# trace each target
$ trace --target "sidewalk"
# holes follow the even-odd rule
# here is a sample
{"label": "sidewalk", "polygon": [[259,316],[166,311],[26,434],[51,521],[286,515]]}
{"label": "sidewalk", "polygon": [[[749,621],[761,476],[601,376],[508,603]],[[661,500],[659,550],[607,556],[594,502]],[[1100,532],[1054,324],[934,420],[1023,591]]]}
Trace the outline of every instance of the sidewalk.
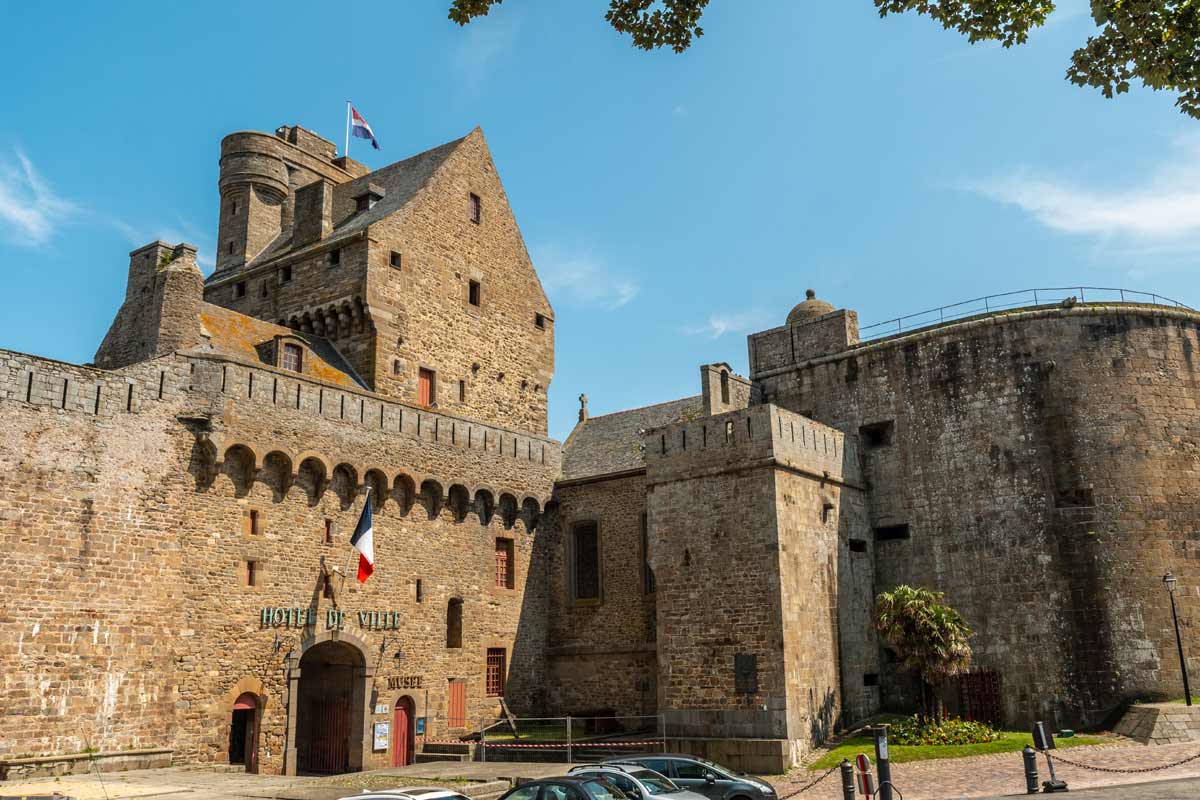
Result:
{"label": "sidewalk", "polygon": [[[1009,795],[1025,795],[1025,787],[1022,758],[1020,752],[955,759],[911,762],[892,765],[892,779],[906,800],[948,800],[952,798],[986,798]],[[1085,746],[1060,751],[1066,758],[1091,765],[1122,769],[1155,767],[1200,753],[1200,743],[1152,746],[1130,744]],[[1068,765],[1056,760],[1055,769],[1058,777],[1068,782],[1071,790],[1200,777],[1200,759],[1178,767],[1146,773],[1118,774],[1096,772]],[[835,771],[827,778],[795,800],[842,800],[840,773]],[[774,782],[780,796],[785,797],[820,775],[806,770],[794,770],[791,774]],[[1048,778],[1045,759],[1038,756],[1039,782]]]}

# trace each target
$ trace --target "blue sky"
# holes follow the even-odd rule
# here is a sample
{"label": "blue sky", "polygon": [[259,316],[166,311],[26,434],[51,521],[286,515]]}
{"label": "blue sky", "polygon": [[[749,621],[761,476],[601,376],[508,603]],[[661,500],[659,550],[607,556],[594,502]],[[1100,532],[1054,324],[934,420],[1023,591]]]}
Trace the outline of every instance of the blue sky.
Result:
{"label": "blue sky", "polygon": [[1145,288],[1197,305],[1195,260],[1200,244],[1200,127],[1175,111],[1171,95],[1139,89],[1113,102],[1063,81],[1068,58],[1091,27],[1084,0],[1063,2],[1053,21],[1021,49],[976,46],[920,17],[877,18],[870,0],[713,0],[703,25],[707,34],[685,55],[639,52],[603,22],[604,0],[511,0],[464,30],[445,20],[448,0],[383,3],[79,3],[61,7],[0,0],[4,101],[0,106],[0,257],[4,294],[0,347],[76,362],[88,362],[122,299],[129,249],[157,238],[194,241],[211,269],[217,213],[217,144],[226,132],[299,123],[340,142],[347,96],[369,120],[385,149],[375,154],[358,142],[351,153],[375,168],[483,126],[531,252],[557,312],[557,372],[551,391],[551,433],[562,439],[574,423],[581,391],[595,415],[697,393],[699,364],[724,360],[746,371],[746,333],[778,325],[809,286],[837,306],[857,309],[863,325],[980,295],[1033,286],[1076,284]]}

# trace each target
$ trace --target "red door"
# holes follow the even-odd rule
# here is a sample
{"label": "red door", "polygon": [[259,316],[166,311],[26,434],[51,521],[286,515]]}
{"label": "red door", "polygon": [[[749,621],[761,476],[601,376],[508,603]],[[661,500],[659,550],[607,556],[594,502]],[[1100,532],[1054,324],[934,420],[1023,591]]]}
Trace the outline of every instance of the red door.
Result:
{"label": "red door", "polygon": [[414,723],[414,705],[411,699],[406,696],[399,699],[395,704],[393,721],[392,764],[395,768],[411,764],[414,747],[413,727]]}
{"label": "red door", "polygon": [[436,391],[433,371],[427,369],[421,368],[418,375],[418,403],[423,406],[432,406],[436,399]]}

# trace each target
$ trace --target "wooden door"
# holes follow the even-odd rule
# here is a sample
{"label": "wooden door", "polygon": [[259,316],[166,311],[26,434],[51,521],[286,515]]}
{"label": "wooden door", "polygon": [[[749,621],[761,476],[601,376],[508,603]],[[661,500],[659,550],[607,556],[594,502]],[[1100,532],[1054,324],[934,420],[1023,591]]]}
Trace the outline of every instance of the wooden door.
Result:
{"label": "wooden door", "polygon": [[411,701],[406,696],[395,703],[393,720],[392,765],[396,767],[407,766],[412,762],[412,755],[414,744],[412,732],[413,726],[413,710]]}
{"label": "wooden door", "polygon": [[447,723],[449,728],[461,728],[466,727],[466,685],[464,681],[451,681],[448,685],[448,704]]}
{"label": "wooden door", "polygon": [[427,369],[421,368],[418,375],[418,404],[425,406],[430,406],[434,404],[436,397],[435,377],[433,371]]}

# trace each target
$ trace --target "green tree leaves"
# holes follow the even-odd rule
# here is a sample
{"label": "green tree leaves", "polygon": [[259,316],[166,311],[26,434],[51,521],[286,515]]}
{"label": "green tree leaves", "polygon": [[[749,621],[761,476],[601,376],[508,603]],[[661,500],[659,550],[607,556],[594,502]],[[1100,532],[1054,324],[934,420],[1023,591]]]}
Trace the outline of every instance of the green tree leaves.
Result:
{"label": "green tree leaves", "polygon": [[[1152,89],[1177,92],[1176,104],[1184,113],[1200,120],[1200,0],[1091,0],[1092,16],[1099,31],[1074,53],[1065,77],[1075,84],[1096,88],[1109,98],[1127,92],[1135,79]],[[881,16],[911,12],[924,15],[966,36],[970,42],[995,41],[1006,47],[1025,43],[1032,28],[1043,25],[1056,8],[1053,0],[872,0]],[[616,31],[629,35],[635,47],[648,50],[667,47],[680,54],[704,33],[698,22],[711,0],[610,0],[605,18]],[[483,15],[503,0],[452,0],[448,18],[462,26]]]}
{"label": "green tree leaves", "polygon": [[[966,672],[971,664],[970,629],[959,613],[942,602],[944,594],[926,589],[900,585],[890,592],[883,592],[876,596],[874,615],[875,628],[895,652],[902,665],[916,674],[924,684],[936,687],[949,678]],[[927,705],[923,691],[922,706]]]}

